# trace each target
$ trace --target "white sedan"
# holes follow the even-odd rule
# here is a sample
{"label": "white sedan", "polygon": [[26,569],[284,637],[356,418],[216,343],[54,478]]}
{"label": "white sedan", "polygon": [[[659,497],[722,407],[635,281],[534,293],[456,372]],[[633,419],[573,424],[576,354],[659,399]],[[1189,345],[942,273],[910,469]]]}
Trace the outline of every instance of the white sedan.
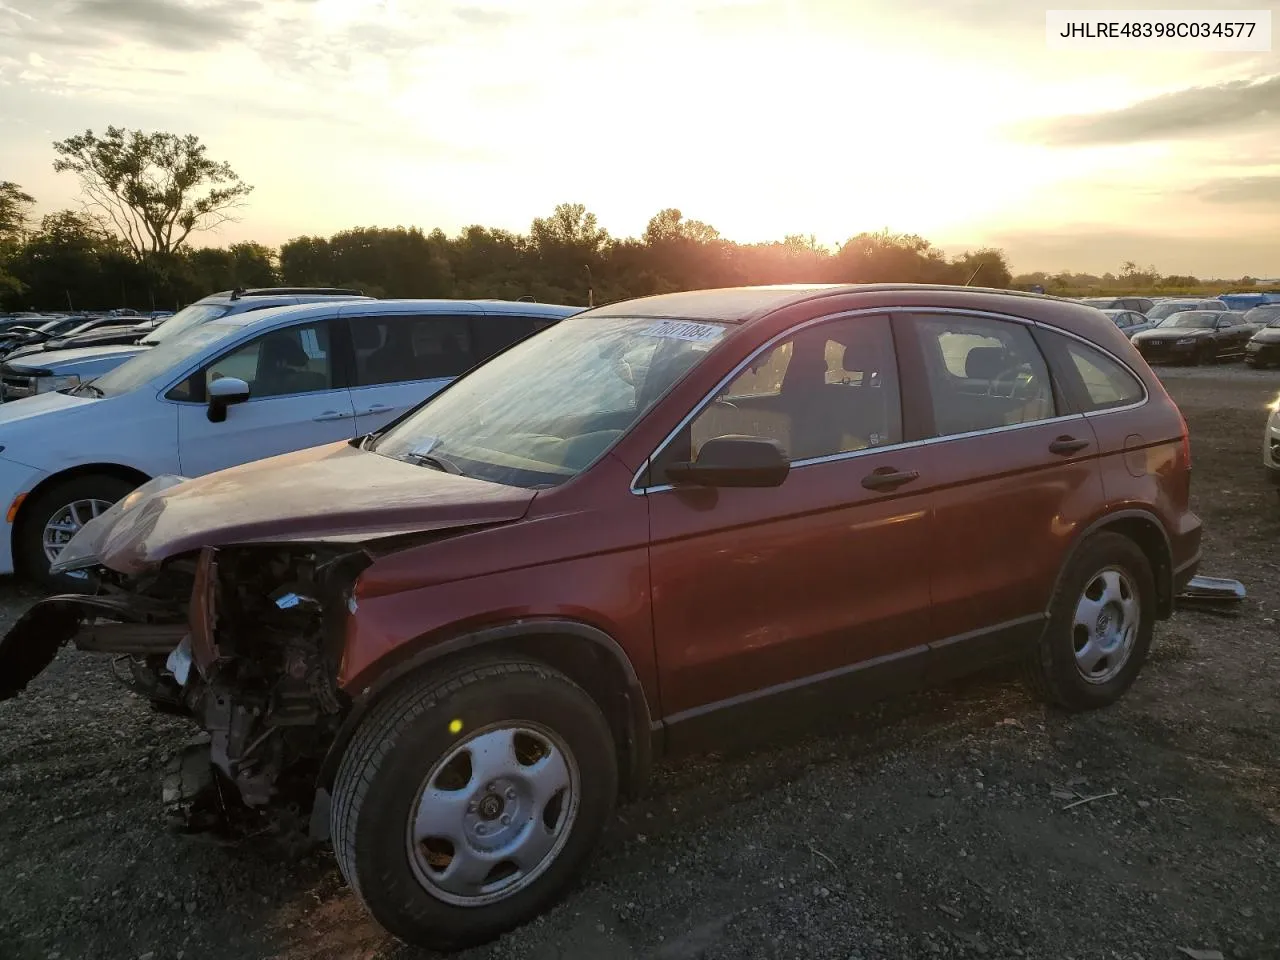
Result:
{"label": "white sedan", "polygon": [[6,509],[7,535],[0,535],[0,573],[19,572],[57,588],[76,584],[49,574],[49,563],[83,524],[148,479],[167,473],[193,477],[254,460],[376,431],[498,351],[583,308],[522,302],[429,300],[326,302],[243,313],[198,326],[135,357],[96,380],[56,393],[47,393],[0,405],[0,509]]}

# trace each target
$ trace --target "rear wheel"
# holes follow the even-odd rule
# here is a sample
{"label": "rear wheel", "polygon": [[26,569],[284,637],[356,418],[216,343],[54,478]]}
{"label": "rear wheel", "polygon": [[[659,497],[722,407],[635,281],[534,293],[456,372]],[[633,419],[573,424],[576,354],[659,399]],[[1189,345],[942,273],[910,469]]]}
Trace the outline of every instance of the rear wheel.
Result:
{"label": "rear wheel", "polygon": [[20,572],[49,590],[74,591],[84,587],[88,579],[83,573],[54,575],[49,572],[50,565],[61,549],[84,525],[136,488],[136,484],[117,476],[105,474],[89,474],[75,477],[56,484],[39,494],[29,505],[25,505],[14,540],[15,558]]}
{"label": "rear wheel", "polygon": [[1119,534],[1104,532],[1090,536],[1069,560],[1050,608],[1050,619],[1037,645],[1028,653],[1027,674],[1030,687],[1041,698],[1068,709],[1083,710],[1109,705],[1121,697],[1134,682],[1145,660],[1152,638],[1156,607],[1154,578],[1146,554],[1131,540]]}
{"label": "rear wheel", "polygon": [[540,663],[502,658],[407,682],[366,716],[342,759],[335,784],[331,826],[335,855],[343,875],[378,922],[401,940],[433,949],[449,950],[486,941],[538,915],[568,890],[611,814],[617,791],[617,760],[610,728],[593,699],[564,675]]}

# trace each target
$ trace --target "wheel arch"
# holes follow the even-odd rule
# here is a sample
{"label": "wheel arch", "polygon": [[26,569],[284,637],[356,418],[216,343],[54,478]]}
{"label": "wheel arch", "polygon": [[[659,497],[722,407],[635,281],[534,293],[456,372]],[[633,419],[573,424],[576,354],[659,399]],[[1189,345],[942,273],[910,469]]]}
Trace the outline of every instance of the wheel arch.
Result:
{"label": "wheel arch", "polygon": [[654,753],[654,739],[660,726],[654,724],[644,688],[621,646],[603,630],[579,621],[547,618],[523,620],[473,631],[422,647],[387,670],[354,697],[352,707],[330,745],[317,776],[317,789],[331,791],[344,750],[367,713],[397,687],[432,669],[501,656],[530,657],[562,672],[592,696],[609,724],[618,751],[622,793],[635,796],[647,781]]}
{"label": "wheel arch", "polygon": [[139,485],[153,479],[143,471],[123,464],[107,462],[78,465],[45,477],[24,496],[12,523],[10,532],[11,548],[16,562],[19,540],[30,517],[30,507],[47,491],[59,485],[85,476],[106,475]]}
{"label": "wheel arch", "polygon": [[1062,578],[1084,542],[1091,536],[1100,532],[1113,532],[1124,536],[1134,542],[1149,559],[1156,587],[1157,619],[1166,619],[1172,614],[1174,602],[1172,547],[1165,528],[1154,513],[1139,509],[1127,509],[1108,514],[1097,519],[1077,535],[1060,566],[1051,596],[1056,596]]}

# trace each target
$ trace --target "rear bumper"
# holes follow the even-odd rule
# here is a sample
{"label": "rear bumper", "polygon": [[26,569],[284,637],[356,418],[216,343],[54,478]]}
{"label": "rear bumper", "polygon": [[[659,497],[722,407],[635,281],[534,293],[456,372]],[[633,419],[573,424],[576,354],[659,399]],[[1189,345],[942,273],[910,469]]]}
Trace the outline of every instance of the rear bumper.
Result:
{"label": "rear bumper", "polygon": [[1193,557],[1175,569],[1173,579],[1173,595],[1177,596],[1185,590],[1188,584],[1195,576],[1200,566],[1202,554],[1198,549]]}
{"label": "rear bumper", "polygon": [[1201,561],[1202,524],[1198,516],[1188,510],[1182,517],[1171,539],[1172,579],[1170,600],[1180,594],[1198,571]]}

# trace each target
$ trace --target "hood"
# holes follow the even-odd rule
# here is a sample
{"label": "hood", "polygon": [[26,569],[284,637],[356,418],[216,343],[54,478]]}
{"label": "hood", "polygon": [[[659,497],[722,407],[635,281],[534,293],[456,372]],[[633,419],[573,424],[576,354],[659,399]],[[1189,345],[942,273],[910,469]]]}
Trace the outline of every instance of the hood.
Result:
{"label": "hood", "polygon": [[[65,411],[88,408],[102,402],[102,398],[71,396],[63,393],[51,392],[31,396],[0,404],[0,444],[12,436],[14,427],[34,419],[64,413]],[[29,425],[41,429],[50,428],[42,422]],[[47,437],[40,442],[42,447],[48,447],[49,442]]]}
{"label": "hood", "polygon": [[1257,342],[1264,343],[1280,343],[1280,328],[1266,327],[1259,329],[1252,339]]}
{"label": "hood", "polygon": [[1193,337],[1199,337],[1212,334],[1213,330],[1194,328],[1182,328],[1154,327],[1135,334],[1133,340],[1153,341],[1158,340],[1175,340]]}
{"label": "hood", "polygon": [[205,547],[238,544],[321,541],[358,543],[385,537],[520,520],[526,512],[536,492],[450,474],[363,451],[344,441],[239,466],[192,480],[172,477],[156,478],[89,523],[70,542],[59,557],[58,569],[74,569],[99,563],[126,575],[142,572],[172,556]]}
{"label": "hood", "polygon": [[74,374],[78,368],[108,358],[121,362],[147,349],[137,345],[114,345],[43,351],[23,357],[11,357],[5,362],[16,372],[31,374],[43,370],[55,371],[59,374]]}

